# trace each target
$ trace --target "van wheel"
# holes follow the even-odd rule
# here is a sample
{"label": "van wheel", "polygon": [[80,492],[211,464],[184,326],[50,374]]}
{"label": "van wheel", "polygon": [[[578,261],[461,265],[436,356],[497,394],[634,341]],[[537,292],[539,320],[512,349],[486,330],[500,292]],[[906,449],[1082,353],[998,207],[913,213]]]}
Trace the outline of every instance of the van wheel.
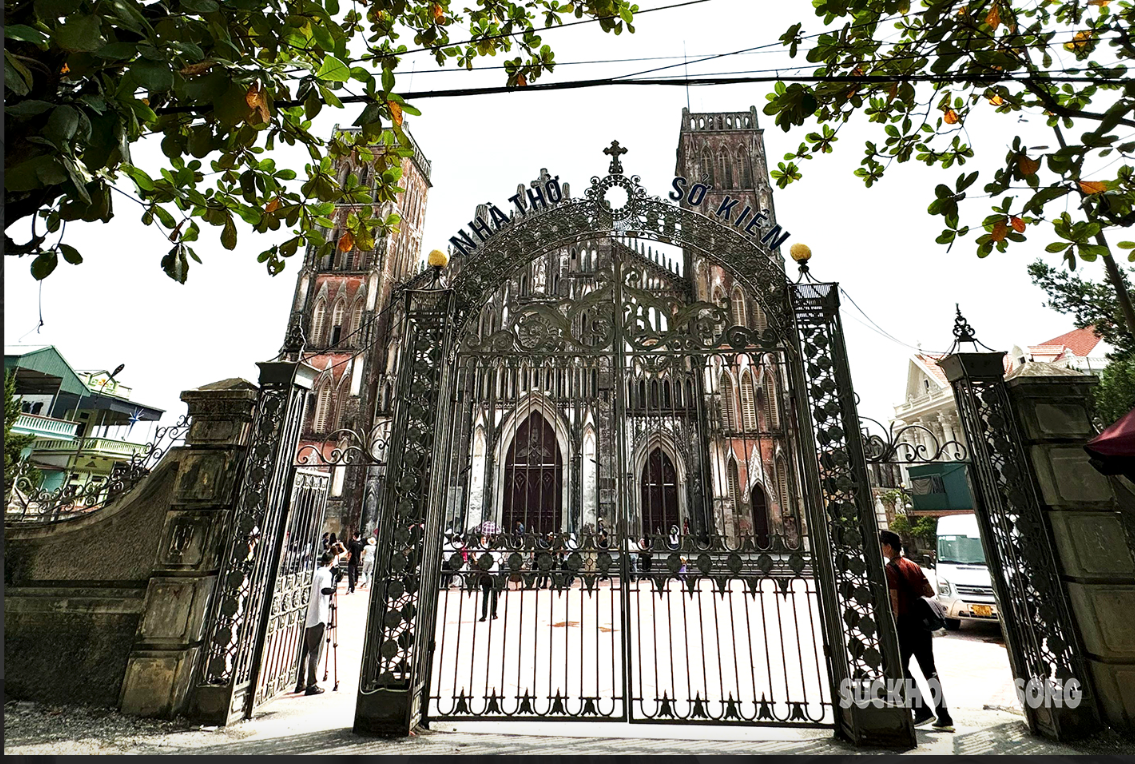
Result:
{"label": "van wheel", "polygon": [[955,619],[945,618],[945,626],[946,630],[951,631],[956,631],[960,629],[961,623],[960,619]]}

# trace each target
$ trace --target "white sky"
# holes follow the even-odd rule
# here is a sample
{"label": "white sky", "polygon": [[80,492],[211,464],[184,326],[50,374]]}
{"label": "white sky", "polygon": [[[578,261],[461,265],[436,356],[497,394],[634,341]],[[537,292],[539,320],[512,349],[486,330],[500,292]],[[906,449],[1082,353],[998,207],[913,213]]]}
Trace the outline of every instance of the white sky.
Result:
{"label": "white sky", "polygon": [[[301,254],[275,279],[254,261],[260,250],[286,236],[258,237],[241,228],[238,250],[225,252],[211,226],[196,247],[205,264],[191,263],[187,285],[168,280],[158,265],[170,246],[158,230],[141,225],[138,206],[116,194],[116,218],[108,225],[71,223],[66,240],[81,249],[86,261],[78,268],[62,262],[42,286],[43,327],[37,334],[39,286],[28,273],[29,260],[6,261],[5,344],[55,344],[76,369],[126,367],[120,378],[137,400],[166,409],[165,424],[184,411],[178,392],[231,376],[256,381],[256,361],[273,358],[282,342]],[[950,345],[955,301],[959,303],[983,342],[997,349],[1040,342],[1072,329],[1071,319],[1043,307],[1044,293],[1032,286],[1025,269],[1050,241],[1044,231],[1027,244],[979,261],[970,238],[949,251],[934,243],[942,221],[925,213],[937,182],[953,183],[961,170],[991,169],[1002,160],[1016,129],[1033,131],[1025,145],[1051,143],[1040,118],[1021,124],[987,110],[967,125],[980,160],[945,172],[911,164],[893,166],[886,180],[867,190],[854,175],[865,138],[880,141],[880,125],[869,131],[863,118],[843,131],[834,154],[806,163],[804,180],[774,194],[778,221],[793,233],[787,244],[803,241],[813,249],[813,275],[838,282],[877,323],[905,343],[942,351]],[[410,125],[433,166],[424,249],[443,248],[456,229],[467,225],[476,204],[490,200],[504,208],[518,183],[530,181],[545,166],[580,195],[593,175],[605,175],[608,159],[600,152],[615,138],[631,151],[623,159],[626,173],[640,175],[648,192],[664,197],[672,180],[681,111],[688,95],[682,87],[615,87],[416,101],[423,114]],[[635,35],[604,35],[592,24],[545,34],[559,62],[655,56],[701,56],[772,43],[798,19],[808,34],[823,29],[807,0],[777,3],[747,0],[712,0],[704,4],[641,16]],[[868,329],[862,316],[846,303],[843,312],[853,374],[863,414],[887,421],[904,394],[907,359],[912,351]],[[401,91],[505,84],[504,71],[438,73],[431,58],[421,54],[405,59],[397,85]],[[688,98],[693,112],[763,109],[771,84],[691,88]],[[689,66],[690,75],[800,65],[778,49]],[[675,62],[563,66],[540,83],[626,74]],[[761,113],[769,162],[774,166],[811,128],[785,134]],[[325,110],[313,129],[327,136],[335,123],[351,124],[362,106]],[[137,148],[134,159],[155,174],[159,153],[153,144]],[[276,163],[302,171],[307,152],[279,150]],[[989,209],[976,201],[962,221],[979,223]],[[1102,266],[1084,263],[1081,273],[1102,281]],[[478,66],[499,65],[500,57],[478,60]],[[132,183],[123,177],[120,187],[133,193]],[[681,67],[650,76],[682,73]],[[667,3],[641,1],[643,8]]]}

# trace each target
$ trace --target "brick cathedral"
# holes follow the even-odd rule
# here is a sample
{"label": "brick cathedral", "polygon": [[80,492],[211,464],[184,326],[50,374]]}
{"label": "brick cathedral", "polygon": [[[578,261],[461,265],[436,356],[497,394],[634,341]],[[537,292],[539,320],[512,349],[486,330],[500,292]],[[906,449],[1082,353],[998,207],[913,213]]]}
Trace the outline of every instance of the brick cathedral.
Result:
{"label": "brick cathedral", "polygon": [[[301,330],[306,340],[303,359],[319,370],[301,439],[301,453],[331,453],[350,444],[342,431],[383,434],[392,414],[399,347],[395,303],[400,288],[424,279],[422,234],[430,181],[430,164],[416,143],[413,157],[402,159],[402,192],[395,204],[376,205],[376,215],[400,214],[399,233],[378,241],[374,251],[338,251],[318,261],[310,248],[298,278],[289,331]],[[803,528],[793,473],[784,461],[788,450],[780,421],[784,388],[783,369],[755,362],[718,363],[708,384],[697,388],[715,422],[706,481],[704,503],[712,506],[713,519],[702,519],[723,535],[779,536],[794,544]],[[568,460],[554,448],[547,469],[558,470],[555,506],[534,510],[552,530],[577,531],[611,521],[615,475],[608,461],[587,450],[588,439],[603,441],[602,424],[568,413],[559,436],[541,414],[524,418],[503,411],[478,428],[476,437],[458,447],[469,450],[471,474],[449,489],[446,524],[459,531],[490,519],[509,529],[521,518],[507,483],[515,475],[534,475],[531,465],[515,464],[519,432],[530,439],[537,428],[545,428],[549,438],[579,443]],[[726,309],[733,324],[762,330],[766,322],[758,306],[734,283],[726,270],[688,252],[608,238],[550,252],[517,270],[490,299],[473,330],[481,340],[509,327],[510,316],[525,302],[574,300],[594,290],[597,274],[616,257],[641,271],[636,277],[657,291],[715,303]],[[701,209],[713,211],[726,195],[775,219],[762,134],[755,107],[746,112],[693,114],[683,109],[675,174],[709,187]],[[677,448],[665,448],[660,444],[642,456],[643,500],[653,507],[641,525],[669,527],[688,523],[678,485],[691,468]],[[382,466],[333,467],[327,530],[373,529]],[[371,168],[344,159],[337,171],[374,183]],[[683,383],[675,379],[673,393],[667,380],[663,394],[671,407],[683,399]],[[531,379],[525,372],[518,388],[514,371],[512,406]],[[353,208],[344,204],[332,217],[340,225]],[[450,275],[461,272],[461,253],[451,259]],[[641,394],[645,408],[649,382],[643,379]],[[627,397],[634,405],[636,390],[632,384]],[[537,178],[531,187],[542,188],[545,178]]]}

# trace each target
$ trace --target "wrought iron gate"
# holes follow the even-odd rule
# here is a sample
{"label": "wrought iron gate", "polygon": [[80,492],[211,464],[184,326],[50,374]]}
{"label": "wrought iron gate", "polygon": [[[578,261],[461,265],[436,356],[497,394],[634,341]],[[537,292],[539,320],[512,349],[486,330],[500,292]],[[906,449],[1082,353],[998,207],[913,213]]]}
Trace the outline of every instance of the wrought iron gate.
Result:
{"label": "wrought iron gate", "polygon": [[526,292],[527,266],[490,300],[479,321],[459,338],[443,495],[447,538],[438,608],[428,714],[430,718],[573,719],[803,725],[833,723],[831,689],[801,496],[800,445],[787,385],[786,342],[768,323],[758,299],[738,286],[724,302],[699,301],[688,293],[688,281],[631,241],[609,238],[586,245],[591,268],[570,274],[570,287]]}
{"label": "wrought iron gate", "polygon": [[320,553],[320,534],[324,521],[329,483],[329,473],[301,469],[296,470],[282,537],[280,541],[274,586],[256,669],[256,687],[250,711],[254,710],[295,685],[301,643],[305,629],[311,584]]}

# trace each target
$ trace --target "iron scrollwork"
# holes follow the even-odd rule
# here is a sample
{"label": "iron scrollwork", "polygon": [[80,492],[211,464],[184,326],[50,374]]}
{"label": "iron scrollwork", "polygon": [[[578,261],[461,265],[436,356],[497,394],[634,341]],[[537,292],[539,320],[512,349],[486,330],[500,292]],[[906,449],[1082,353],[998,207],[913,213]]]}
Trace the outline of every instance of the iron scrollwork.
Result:
{"label": "iron scrollwork", "polygon": [[[937,435],[928,427],[918,424],[897,426],[893,421],[888,427],[875,419],[859,415],[866,459],[868,463],[883,464],[887,463],[920,464],[939,462],[966,462],[969,457],[967,447],[958,440],[940,441]],[[878,432],[873,432],[866,423],[873,423]]]}
{"label": "iron scrollwork", "polygon": [[26,459],[20,462],[5,517],[5,524],[48,523],[72,518],[103,508],[129,491],[153,470],[170,449],[182,441],[191,424],[189,416],[184,414],[174,424],[156,429],[153,440],[131,455],[129,459],[116,465],[107,480],[79,485],[64,485],[56,489],[44,489],[37,478],[38,470]]}
{"label": "iron scrollwork", "polygon": [[[369,432],[364,433],[348,428],[339,429],[331,433],[318,443],[306,443],[301,446],[296,457],[296,465],[311,467],[367,466],[385,466],[390,442],[391,420],[378,422]],[[334,444],[328,451],[324,447],[328,444]]]}

